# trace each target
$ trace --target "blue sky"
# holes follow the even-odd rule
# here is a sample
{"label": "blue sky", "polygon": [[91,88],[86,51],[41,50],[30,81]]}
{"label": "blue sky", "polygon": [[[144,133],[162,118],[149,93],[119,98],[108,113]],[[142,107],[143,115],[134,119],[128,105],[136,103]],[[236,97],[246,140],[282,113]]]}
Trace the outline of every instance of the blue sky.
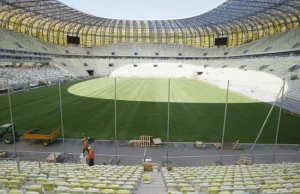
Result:
{"label": "blue sky", "polygon": [[153,20],[166,19],[175,19],[188,17],[198,15],[205,12],[211,10],[226,1],[224,0],[159,0],[96,0],[58,0],[61,2],[83,12],[102,17],[118,19],[128,19],[145,20],[149,19]]}

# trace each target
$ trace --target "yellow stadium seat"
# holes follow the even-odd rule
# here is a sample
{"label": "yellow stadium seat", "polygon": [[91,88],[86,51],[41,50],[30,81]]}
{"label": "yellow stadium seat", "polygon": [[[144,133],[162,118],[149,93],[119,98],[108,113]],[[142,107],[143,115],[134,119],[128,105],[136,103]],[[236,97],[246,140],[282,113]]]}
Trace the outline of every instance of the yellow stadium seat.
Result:
{"label": "yellow stadium seat", "polygon": [[101,191],[101,194],[115,194],[115,191],[112,189],[105,189]]}
{"label": "yellow stadium seat", "polygon": [[20,181],[18,180],[12,180],[8,181],[8,187],[11,189],[19,189],[20,187]]}
{"label": "yellow stadium seat", "polygon": [[209,187],[208,190],[208,194],[219,194],[220,191],[221,193],[221,189],[218,187]]}
{"label": "yellow stadium seat", "polygon": [[143,177],[143,183],[146,184],[151,184],[151,175],[149,174],[144,174]]}
{"label": "yellow stadium seat", "polygon": [[42,194],[43,190],[42,191],[42,186],[40,185],[28,185],[30,186],[26,186],[25,189],[26,191],[31,192],[37,192],[41,194]]}

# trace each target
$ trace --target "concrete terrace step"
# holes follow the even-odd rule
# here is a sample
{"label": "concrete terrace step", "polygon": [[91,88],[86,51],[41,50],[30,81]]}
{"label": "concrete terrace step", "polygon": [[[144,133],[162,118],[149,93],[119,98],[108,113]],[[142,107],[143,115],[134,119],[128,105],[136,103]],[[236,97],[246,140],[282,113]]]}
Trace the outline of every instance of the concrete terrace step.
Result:
{"label": "concrete terrace step", "polygon": [[137,194],[166,194],[166,193],[162,177],[162,174],[160,172],[156,173],[152,172],[146,172],[146,174],[151,174],[152,178],[151,180],[151,184],[145,184],[141,183],[136,193]]}

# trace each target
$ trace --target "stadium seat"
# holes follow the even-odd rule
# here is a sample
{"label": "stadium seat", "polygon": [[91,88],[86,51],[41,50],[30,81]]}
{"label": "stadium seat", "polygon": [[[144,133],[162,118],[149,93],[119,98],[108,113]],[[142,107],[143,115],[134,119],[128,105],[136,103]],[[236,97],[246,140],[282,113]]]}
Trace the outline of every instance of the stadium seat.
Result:
{"label": "stadium seat", "polygon": [[8,180],[6,179],[0,179],[0,188],[3,189],[7,188],[8,186]]}
{"label": "stadium seat", "polygon": [[107,186],[107,184],[106,184],[100,183],[102,184],[98,184],[94,187],[100,190],[102,190],[106,188]]}
{"label": "stadium seat", "polygon": [[190,192],[194,192],[196,190],[194,188],[190,187],[184,187],[179,190],[184,194],[186,194]]}
{"label": "stadium seat", "polygon": [[92,188],[88,188],[85,192],[87,194],[100,194],[100,193],[99,189]]}
{"label": "stadium seat", "polygon": [[19,189],[21,185],[20,186],[20,181],[18,180],[11,180],[9,181],[8,182],[8,187],[11,189]]}
{"label": "stadium seat", "polygon": [[143,183],[146,184],[151,184],[151,175],[149,174],[144,174],[143,177]]}
{"label": "stadium seat", "polygon": [[118,194],[132,194],[132,192],[128,190],[119,190],[115,193]]}
{"label": "stadium seat", "polygon": [[218,187],[209,187],[208,190],[208,194],[217,194],[221,192],[221,189]]}
{"label": "stadium seat", "polygon": [[62,181],[58,181],[60,182],[55,182],[55,186],[57,187],[61,186],[68,187],[69,185],[69,183]]}
{"label": "stadium seat", "polygon": [[80,188],[81,187],[80,183],[75,182],[71,182],[69,185],[69,188],[73,189],[74,188]]}
{"label": "stadium seat", "polygon": [[246,192],[244,191],[234,191],[233,194],[246,194]]}
{"label": "stadium seat", "polygon": [[292,190],[294,193],[295,194],[300,194],[300,188],[293,188]]}
{"label": "stadium seat", "polygon": [[208,190],[210,186],[210,184],[208,183],[201,183],[200,186],[199,190],[202,191],[208,191]]}
{"label": "stadium seat", "polygon": [[42,185],[43,184],[46,182],[46,178],[44,177],[39,177],[35,179],[35,183],[38,184]]}
{"label": "stadium seat", "polygon": [[131,185],[126,185],[126,184],[122,186],[121,189],[124,190],[128,190],[132,192],[133,193],[135,189],[135,187]]}
{"label": "stadium seat", "polygon": [[261,192],[260,191],[260,187],[254,186],[255,185],[251,185],[247,187],[247,191],[249,194],[253,194]]}
{"label": "stadium seat", "polygon": [[0,194],[7,194],[7,190],[5,189],[0,189]]}
{"label": "stadium seat", "polygon": [[111,189],[105,189],[101,191],[101,194],[115,194],[115,191]]}
{"label": "stadium seat", "polygon": [[55,187],[55,182],[49,181],[45,181],[47,182],[43,183],[43,186],[46,191],[53,191]]}
{"label": "stadium seat", "polygon": [[293,194],[293,192],[288,190],[289,189],[277,189],[277,192],[281,194]]}
{"label": "stadium seat", "polygon": [[13,189],[9,191],[9,194],[23,194],[22,190]]}
{"label": "stadium seat", "polygon": [[107,189],[110,189],[115,191],[115,192],[120,189],[120,185],[114,184],[112,184],[108,186]]}
{"label": "stadium seat", "polygon": [[173,191],[177,191],[178,189],[178,185],[175,183],[166,183],[166,189],[168,192],[169,193]]}
{"label": "stadium seat", "polygon": [[54,189],[55,194],[59,194],[68,193],[70,192],[70,189],[67,187],[60,186]]}
{"label": "stadium seat", "polygon": [[222,191],[218,194],[231,194],[231,192],[227,191]]}
{"label": "stadium seat", "polygon": [[71,194],[84,194],[85,192],[83,188],[72,188],[70,191]]}
{"label": "stadium seat", "polygon": [[43,192],[42,186],[40,185],[29,185],[25,187],[25,190],[28,192],[36,192],[42,194]]}
{"label": "stadium seat", "polygon": [[89,183],[84,183],[80,186],[86,190],[88,190],[88,189],[93,187],[93,184]]}

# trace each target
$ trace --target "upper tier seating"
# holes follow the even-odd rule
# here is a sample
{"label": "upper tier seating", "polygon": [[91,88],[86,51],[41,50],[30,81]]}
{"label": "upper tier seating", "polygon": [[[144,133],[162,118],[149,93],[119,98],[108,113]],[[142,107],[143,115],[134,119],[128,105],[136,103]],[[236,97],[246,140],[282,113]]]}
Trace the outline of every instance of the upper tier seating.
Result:
{"label": "upper tier seating", "polygon": [[291,30],[287,32],[279,33],[266,38],[262,39],[236,47],[220,48],[199,48],[182,44],[175,44],[143,43],[117,43],[89,48],[87,48],[80,46],[62,46],[57,44],[49,43],[27,35],[0,28],[0,47],[4,48],[22,50],[26,50],[56,54],[80,55],[113,56],[112,53],[116,56],[159,56],[178,57],[180,52],[182,57],[219,56],[225,56],[256,53],[270,51],[279,51],[283,50],[294,49],[300,46],[300,28]]}

